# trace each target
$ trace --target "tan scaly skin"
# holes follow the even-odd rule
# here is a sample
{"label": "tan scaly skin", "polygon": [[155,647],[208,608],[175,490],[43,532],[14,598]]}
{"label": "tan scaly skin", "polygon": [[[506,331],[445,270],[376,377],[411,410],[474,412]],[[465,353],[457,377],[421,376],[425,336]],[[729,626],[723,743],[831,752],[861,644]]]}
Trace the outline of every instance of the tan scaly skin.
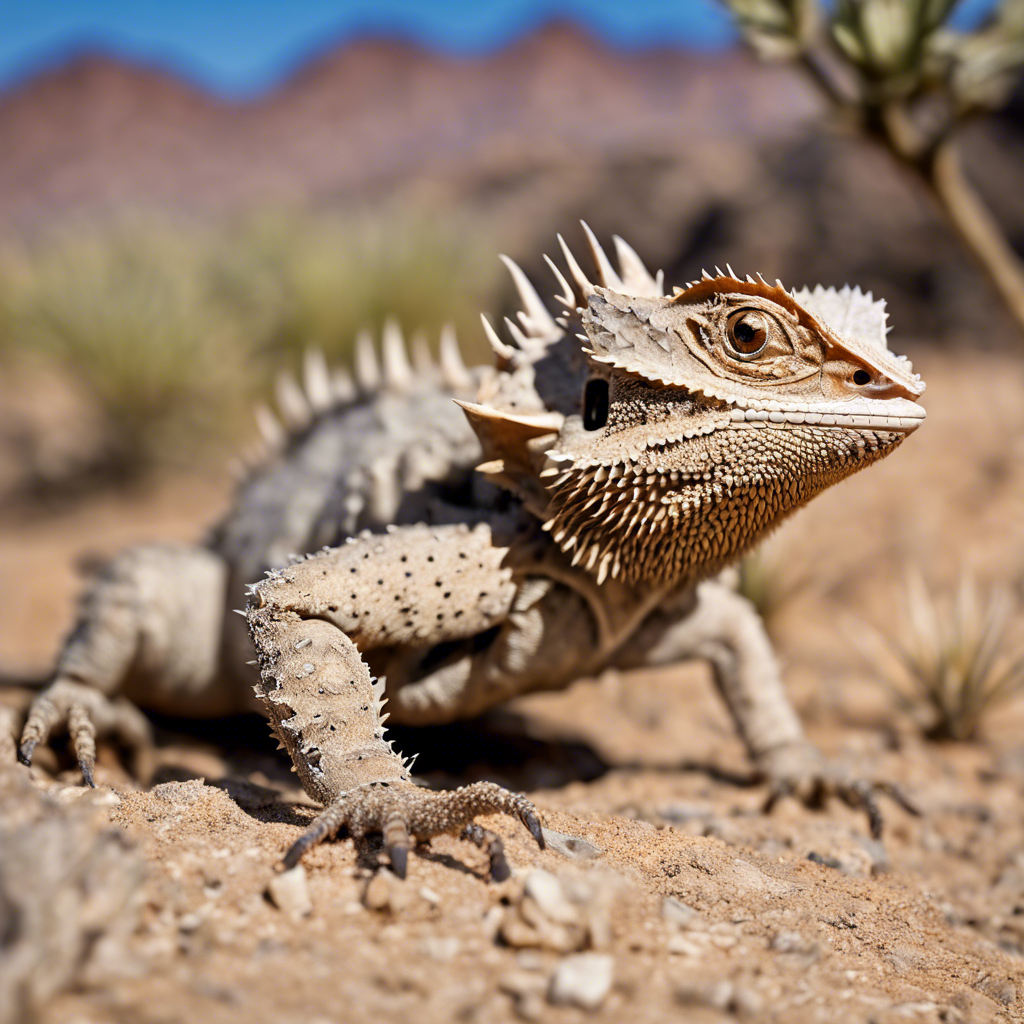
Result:
{"label": "tan scaly skin", "polygon": [[[884,304],[851,289],[795,292],[719,271],[667,296],[630,248],[616,238],[619,272],[587,230],[598,274],[590,281],[562,242],[568,277],[555,267],[564,315],[555,321],[518,267],[506,260],[525,305],[506,345],[486,324],[498,366],[467,371],[448,340],[439,369],[422,358],[413,374],[395,337],[385,338],[383,374],[364,343],[356,363],[363,394],[354,398],[320,372],[278,392],[290,433],[263,417],[267,438],[285,451],[249,477],[231,513],[203,548],[145,548],[121,557],[91,596],[49,691],[38,697],[22,736],[22,759],[58,725],[70,726],[88,780],[97,726],[138,738],[137,711],[119,696],[147,705],[211,715],[242,706],[241,686],[251,684],[307,791],[326,808],[284,859],[293,865],[307,848],[345,828],[352,836],[381,832],[394,869],[404,875],[411,846],[452,831],[488,850],[495,877],[508,874],[500,840],[473,819],[496,810],[518,816],[542,845],[539,818],[529,800],[486,782],[439,794],[414,786],[409,765],[385,740],[383,703],[402,724],[435,724],[469,716],[526,691],[559,688],[609,667],[630,668],[706,658],[754,762],[771,783],[769,804],[790,793],[815,806],[832,794],[866,810],[874,835],[881,830],[877,791],[908,803],[893,787],[847,778],[810,747],[784,690],[770,645],[755,609],[717,576],[812,496],[893,451],[923,420],[920,379],[886,347]],[[251,586],[246,622],[258,656],[259,676],[244,667],[244,642],[218,609],[265,567],[269,578]],[[283,568],[282,545],[303,550],[342,542]],[[436,402],[444,394],[458,398],[471,432],[452,405]]]}

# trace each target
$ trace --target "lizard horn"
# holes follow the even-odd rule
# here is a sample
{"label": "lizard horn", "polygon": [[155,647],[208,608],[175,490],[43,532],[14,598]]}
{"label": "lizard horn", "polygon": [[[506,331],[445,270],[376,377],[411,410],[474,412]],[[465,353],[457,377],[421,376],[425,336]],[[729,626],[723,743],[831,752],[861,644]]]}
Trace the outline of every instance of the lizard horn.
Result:
{"label": "lizard horn", "polygon": [[413,372],[409,361],[400,327],[396,319],[388,318],[385,322],[383,330],[382,347],[383,376],[386,388],[400,394],[408,391],[413,381]]}
{"label": "lizard horn", "polygon": [[355,362],[354,366],[356,380],[361,391],[365,393],[371,393],[379,389],[381,382],[381,371],[371,336],[368,331],[363,330],[357,335],[355,346]]}

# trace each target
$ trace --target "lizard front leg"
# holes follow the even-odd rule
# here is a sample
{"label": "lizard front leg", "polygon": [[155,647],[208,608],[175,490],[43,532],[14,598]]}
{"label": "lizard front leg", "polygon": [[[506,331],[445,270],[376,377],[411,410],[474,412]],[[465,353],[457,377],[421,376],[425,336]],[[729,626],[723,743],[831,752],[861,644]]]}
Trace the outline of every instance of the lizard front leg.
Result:
{"label": "lizard front leg", "polygon": [[449,792],[429,792],[412,784],[408,765],[384,738],[384,682],[374,682],[358,649],[432,644],[471,637],[497,625],[507,615],[516,591],[509,571],[500,567],[505,550],[493,544],[488,526],[410,527],[381,536],[365,535],[287,568],[254,587],[247,618],[262,670],[257,691],[307,793],[327,807],[286,855],[284,866],[294,865],[308,848],[346,828],[353,837],[380,831],[395,872],[404,876],[410,846],[442,833],[459,833],[490,850],[492,875],[499,879],[509,874],[500,842],[473,821],[480,814],[503,812],[519,817],[542,847],[543,840],[535,807],[526,799],[485,781]]}
{"label": "lizard front leg", "polygon": [[114,558],[85,595],[77,624],[61,652],[52,683],[33,700],[21,737],[19,758],[28,765],[38,744],[46,742],[54,730],[67,729],[86,784],[92,785],[97,734],[112,734],[137,754],[151,743],[148,722],[135,705],[178,714],[224,713],[232,709],[226,701],[218,670],[227,573],[223,560],[207,549],[183,545],[150,545],[129,549]]}
{"label": "lizard front leg", "polygon": [[729,587],[713,579],[683,593],[650,617],[616,658],[617,667],[626,668],[667,664],[694,658],[706,659],[753,762],[772,786],[765,809],[770,809],[782,796],[793,795],[811,806],[820,806],[830,794],[866,811],[873,837],[880,837],[883,822],[875,796],[882,791],[912,813],[918,812],[894,784],[856,779],[824,759],[806,737],[784,687],[774,653],[761,619],[752,604]]}

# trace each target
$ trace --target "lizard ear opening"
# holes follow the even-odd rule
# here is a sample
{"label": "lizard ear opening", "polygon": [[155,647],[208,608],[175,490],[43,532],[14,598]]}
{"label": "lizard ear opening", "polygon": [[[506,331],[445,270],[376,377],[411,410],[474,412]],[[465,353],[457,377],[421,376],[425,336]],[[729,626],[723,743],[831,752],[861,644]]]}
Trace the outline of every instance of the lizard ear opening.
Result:
{"label": "lizard ear opening", "polygon": [[585,384],[584,397],[583,425],[586,430],[592,431],[604,427],[607,423],[609,411],[609,386],[608,381],[602,378],[592,378]]}

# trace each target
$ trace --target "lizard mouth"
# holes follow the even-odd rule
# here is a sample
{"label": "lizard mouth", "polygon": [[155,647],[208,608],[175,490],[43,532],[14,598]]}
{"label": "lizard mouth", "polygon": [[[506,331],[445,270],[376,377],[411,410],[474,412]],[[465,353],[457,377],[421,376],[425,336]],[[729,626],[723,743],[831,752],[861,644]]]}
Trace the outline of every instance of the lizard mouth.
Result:
{"label": "lizard mouth", "polygon": [[783,427],[808,425],[852,429],[879,430],[907,434],[913,432],[926,418],[926,410],[914,402],[902,399],[889,399],[883,400],[860,398],[839,404],[803,403],[786,403],[771,401],[739,400],[730,410],[731,428]]}

